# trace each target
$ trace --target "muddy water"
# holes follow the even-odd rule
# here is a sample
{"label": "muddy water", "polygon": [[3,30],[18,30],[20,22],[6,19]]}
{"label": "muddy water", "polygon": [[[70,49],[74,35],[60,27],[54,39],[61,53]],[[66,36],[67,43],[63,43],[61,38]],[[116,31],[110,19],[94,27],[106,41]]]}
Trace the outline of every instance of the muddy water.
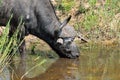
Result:
{"label": "muddy water", "polygon": [[106,46],[102,45],[85,45],[81,50],[81,56],[77,59],[67,59],[63,58],[55,59],[42,58],[37,56],[32,55],[27,57],[29,58],[24,61],[21,61],[17,58],[7,67],[5,69],[3,74],[1,74],[5,76],[4,77],[0,75],[0,80],[120,80],[120,52],[119,45]]}

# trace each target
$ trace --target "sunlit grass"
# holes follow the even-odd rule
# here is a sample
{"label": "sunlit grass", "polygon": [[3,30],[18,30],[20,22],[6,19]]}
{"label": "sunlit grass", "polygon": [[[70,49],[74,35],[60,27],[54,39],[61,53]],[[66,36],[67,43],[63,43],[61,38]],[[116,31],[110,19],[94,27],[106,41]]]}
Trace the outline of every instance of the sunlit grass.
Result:
{"label": "sunlit grass", "polygon": [[59,1],[60,0],[57,1],[59,5],[57,6],[57,10],[62,10],[63,12],[64,13],[70,11],[75,4],[75,1],[73,0],[61,0]]}
{"label": "sunlit grass", "polygon": [[[90,39],[96,39],[94,40],[98,39],[100,40],[116,38],[120,38],[120,26],[119,28],[120,24],[120,17],[119,19],[120,13],[120,1],[118,0],[107,0],[103,1],[95,0],[86,0],[88,1],[83,0],[79,1],[71,0],[61,0],[61,2],[57,2],[62,5],[62,10],[63,10],[65,14],[61,14],[64,15],[72,14],[72,16],[75,16],[72,20],[73,20],[75,21],[71,21],[74,25],[75,29],[79,31],[84,32],[88,35],[85,35]],[[78,13],[79,11],[79,15],[76,16],[74,15],[76,15],[77,11]],[[80,4],[78,4],[76,3],[80,2]],[[76,12],[74,12],[75,10]]]}
{"label": "sunlit grass", "polygon": [[18,26],[18,27],[11,37],[9,36],[10,22],[13,16],[12,14],[5,28],[4,30],[3,28],[2,34],[0,36],[0,73],[1,79],[2,79],[6,78],[4,76],[6,75],[2,74],[5,72],[4,71],[10,62],[17,51],[22,42],[23,41],[20,42],[18,38],[18,34],[20,30],[21,29],[19,29],[22,24],[22,17],[20,22]]}
{"label": "sunlit grass", "polygon": [[[10,20],[9,20],[8,24],[6,26],[5,30],[3,30],[2,35],[0,37],[0,72],[1,74],[3,70],[6,66],[10,60],[11,58],[17,50],[18,46],[17,48],[17,42],[16,44],[17,39],[17,35],[16,31],[15,33],[10,39],[8,36],[9,32]],[[10,55],[11,51],[14,51],[11,53],[14,53]]]}
{"label": "sunlit grass", "polygon": [[103,39],[107,39],[118,38],[119,36],[119,31],[120,27],[118,27],[120,23],[120,19],[115,17],[118,16],[119,16],[120,10],[119,11],[120,7],[119,5],[120,3],[118,0],[112,1],[114,0],[106,0],[106,1],[102,3],[98,2],[95,0],[90,0],[89,3],[89,8],[87,9],[89,9],[86,13],[85,11],[84,17],[82,21],[80,21],[80,25],[83,29],[84,26],[85,31],[89,31],[90,32],[89,34],[89,38],[93,38],[92,39],[96,38]]}

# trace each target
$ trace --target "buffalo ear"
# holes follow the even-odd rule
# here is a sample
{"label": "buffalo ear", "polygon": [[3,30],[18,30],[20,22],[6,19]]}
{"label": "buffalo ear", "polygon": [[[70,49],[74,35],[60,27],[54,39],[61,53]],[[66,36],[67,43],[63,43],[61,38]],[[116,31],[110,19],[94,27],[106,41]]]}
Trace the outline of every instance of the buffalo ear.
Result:
{"label": "buffalo ear", "polygon": [[71,15],[68,16],[70,17],[68,17],[64,20],[60,26],[60,30],[64,29],[62,28],[65,27],[66,24],[70,21],[71,17]]}

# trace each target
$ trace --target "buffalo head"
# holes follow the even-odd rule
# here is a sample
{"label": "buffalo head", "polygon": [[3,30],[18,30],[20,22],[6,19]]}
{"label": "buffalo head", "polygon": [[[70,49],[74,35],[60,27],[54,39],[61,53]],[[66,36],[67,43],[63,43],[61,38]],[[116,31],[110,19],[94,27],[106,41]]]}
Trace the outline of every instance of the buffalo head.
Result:
{"label": "buffalo head", "polygon": [[[70,16],[62,22],[60,26],[60,28],[55,31],[56,39],[54,45],[51,45],[55,47],[51,47],[60,55],[58,56],[70,58],[75,58],[79,57],[79,55],[80,53],[78,48],[74,41],[75,37],[78,37],[76,32],[73,27],[72,27],[68,25],[67,24],[71,18],[71,16]],[[82,40],[87,41],[85,39]]]}

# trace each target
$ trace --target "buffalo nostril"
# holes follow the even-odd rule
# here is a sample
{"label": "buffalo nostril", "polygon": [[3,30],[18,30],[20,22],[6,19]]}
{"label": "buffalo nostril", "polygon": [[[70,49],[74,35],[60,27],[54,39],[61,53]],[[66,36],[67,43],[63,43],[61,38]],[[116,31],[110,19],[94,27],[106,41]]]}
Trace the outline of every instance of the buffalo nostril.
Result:
{"label": "buffalo nostril", "polygon": [[76,55],[76,57],[79,57],[79,55]]}

